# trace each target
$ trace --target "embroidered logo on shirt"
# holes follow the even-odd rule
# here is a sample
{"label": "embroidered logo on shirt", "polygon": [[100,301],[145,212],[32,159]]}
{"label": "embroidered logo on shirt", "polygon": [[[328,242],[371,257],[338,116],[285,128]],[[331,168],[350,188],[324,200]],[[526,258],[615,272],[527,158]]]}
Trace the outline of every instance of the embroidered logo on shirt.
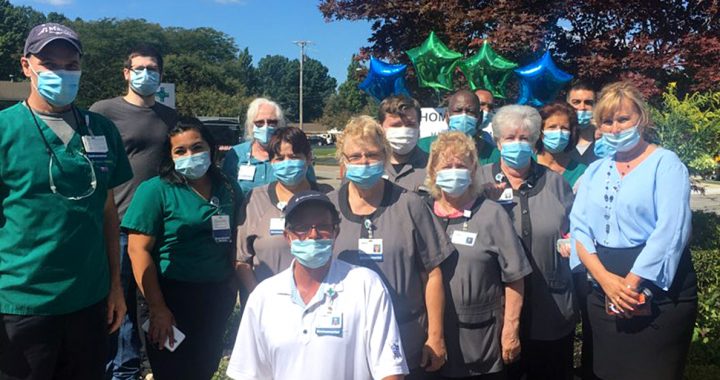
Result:
{"label": "embroidered logo on shirt", "polygon": [[393,358],[396,359],[402,359],[402,355],[400,349],[400,347],[398,343],[392,343],[391,346],[391,350],[393,354]]}

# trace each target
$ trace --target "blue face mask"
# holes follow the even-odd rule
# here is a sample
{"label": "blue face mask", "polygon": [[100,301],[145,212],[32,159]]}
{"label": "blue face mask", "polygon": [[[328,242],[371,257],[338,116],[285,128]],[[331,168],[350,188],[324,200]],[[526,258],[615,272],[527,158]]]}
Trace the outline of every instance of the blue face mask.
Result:
{"label": "blue face mask", "polygon": [[636,146],[640,142],[641,137],[636,125],[617,134],[611,133],[603,133],[603,137],[608,145],[617,152],[626,152],[630,150]]}
{"label": "blue face mask", "polygon": [[502,143],[501,156],[506,165],[514,169],[521,169],[528,166],[533,153],[532,149],[529,143],[522,141],[513,141],[513,142]]}
{"label": "blue face mask", "polygon": [[75,99],[78,93],[81,74],[80,70],[73,71],[63,70],[37,72],[30,66],[31,71],[37,75],[37,89],[39,94],[49,103],[57,107],[63,107],[72,103]]}
{"label": "blue face mask", "polygon": [[470,173],[469,169],[459,168],[453,168],[451,169],[444,169],[437,172],[436,177],[436,184],[443,192],[452,197],[459,197],[467,190],[471,182]]}
{"label": "blue face mask", "polygon": [[135,92],[142,96],[148,96],[154,94],[157,90],[160,84],[160,76],[159,72],[152,70],[145,69],[141,70],[130,70],[130,86]]}
{"label": "blue face mask", "polygon": [[375,163],[366,165],[362,164],[354,165],[356,164],[346,164],[345,177],[359,187],[363,189],[368,189],[375,185],[381,178],[384,172],[384,163],[381,161]]}
{"label": "blue face mask", "polygon": [[261,126],[255,125],[253,131],[253,137],[263,146],[267,145],[270,139],[275,132],[276,128],[271,126]]}
{"label": "blue face mask", "polygon": [[289,186],[294,186],[300,183],[305,177],[307,170],[308,170],[306,161],[297,159],[285,159],[285,160],[272,163],[273,172],[277,180],[283,184]]}
{"label": "blue face mask", "polygon": [[313,269],[320,268],[328,262],[332,255],[334,241],[331,239],[311,239],[301,240],[292,240],[290,248],[291,253],[302,266]]}
{"label": "blue face mask", "polygon": [[578,120],[578,124],[581,129],[587,128],[587,127],[591,125],[591,122],[593,114],[592,111],[588,110],[584,110],[580,111],[576,111]]}
{"label": "blue face mask", "polygon": [[471,137],[475,136],[477,129],[477,125],[478,119],[472,116],[465,114],[458,115],[454,115],[449,117],[449,130],[454,131],[458,131],[463,133]]}
{"label": "blue face mask", "polygon": [[560,130],[553,130],[551,131],[543,132],[543,145],[549,152],[554,153],[558,153],[563,151],[567,146],[569,142],[570,135],[570,131]]}
{"label": "blue face mask", "polygon": [[594,152],[595,156],[599,158],[603,158],[614,154],[615,150],[609,145],[604,136],[595,141],[594,148]]}
{"label": "blue face mask", "polygon": [[175,167],[175,171],[187,178],[193,180],[201,178],[208,170],[211,164],[210,152],[201,152],[189,156],[185,156],[174,159]]}

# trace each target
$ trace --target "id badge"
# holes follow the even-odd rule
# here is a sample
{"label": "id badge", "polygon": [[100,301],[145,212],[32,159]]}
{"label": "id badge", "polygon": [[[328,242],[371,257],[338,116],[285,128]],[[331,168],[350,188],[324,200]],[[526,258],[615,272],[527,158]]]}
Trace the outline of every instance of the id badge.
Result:
{"label": "id badge", "polygon": [[501,197],[497,200],[500,202],[509,203],[507,202],[512,202],[514,197],[513,190],[512,188],[506,188],[500,196]]}
{"label": "id badge", "polygon": [[82,136],[82,140],[86,153],[91,153],[106,154],[108,151],[108,147],[107,142],[105,136]]}
{"label": "id badge", "polygon": [[358,249],[360,252],[360,260],[369,260],[373,261],[382,262],[383,260],[383,239],[358,239]]}
{"label": "id badge", "polygon": [[239,166],[238,171],[238,179],[240,180],[249,181],[253,181],[254,179],[256,168],[256,166],[243,164]]}
{"label": "id badge", "polygon": [[272,218],[270,219],[269,230],[269,234],[272,235],[278,235],[283,233],[285,226],[285,219],[283,218]]}
{"label": "id badge", "polygon": [[330,313],[326,314],[319,315],[317,319],[315,332],[319,336],[333,336],[342,337],[343,327],[343,317],[342,313]]}
{"label": "id badge", "polygon": [[212,218],[212,229],[213,237],[217,243],[226,243],[231,242],[230,217],[227,215],[213,215]]}
{"label": "id badge", "polygon": [[473,247],[475,243],[477,237],[477,233],[470,232],[466,231],[454,230],[450,241],[454,244],[461,245],[471,247]]}

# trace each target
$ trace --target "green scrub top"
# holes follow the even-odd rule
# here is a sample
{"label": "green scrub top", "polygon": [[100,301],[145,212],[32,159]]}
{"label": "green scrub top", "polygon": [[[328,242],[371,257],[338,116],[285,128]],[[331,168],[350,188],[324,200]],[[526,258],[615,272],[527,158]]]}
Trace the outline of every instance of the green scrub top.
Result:
{"label": "green scrub top", "polygon": [[571,159],[568,165],[562,175],[569,183],[571,188],[575,189],[575,185],[578,180],[584,173],[588,166],[585,164]]}
{"label": "green scrub top", "polygon": [[122,221],[122,228],[155,237],[155,246],[151,255],[162,276],[174,280],[199,283],[222,281],[232,274],[234,258],[233,242],[218,243],[213,236],[212,217],[216,215],[229,215],[232,231],[230,236],[234,239],[238,205],[242,204],[239,199],[240,191],[237,187],[231,188],[229,183],[213,185],[210,202],[202,197],[186,184],[174,184],[157,176],[142,183],[138,188]]}
{"label": "green scrub top", "polygon": [[[478,151],[479,167],[488,164],[500,162],[500,153],[496,146],[481,138],[475,137],[476,147]],[[423,151],[429,153],[431,148],[431,144],[437,139],[437,134],[432,136],[429,136],[419,139],[417,146]]]}
{"label": "green scrub top", "polygon": [[[37,126],[31,112],[24,104],[20,103],[0,112],[0,313],[23,315],[54,315],[70,313],[97,303],[108,295],[110,279],[103,231],[104,207],[108,190],[132,179],[132,172],[120,135],[113,123],[99,114],[80,109],[77,131],[66,146],[36,114]],[[91,158],[97,183],[95,191],[88,197],[78,200],[67,199],[87,194],[91,188],[92,171],[80,137],[90,134],[105,136],[108,149],[107,155]],[[39,134],[41,130],[59,163],[53,159],[52,176],[58,193],[51,192],[49,166],[51,155]]]}

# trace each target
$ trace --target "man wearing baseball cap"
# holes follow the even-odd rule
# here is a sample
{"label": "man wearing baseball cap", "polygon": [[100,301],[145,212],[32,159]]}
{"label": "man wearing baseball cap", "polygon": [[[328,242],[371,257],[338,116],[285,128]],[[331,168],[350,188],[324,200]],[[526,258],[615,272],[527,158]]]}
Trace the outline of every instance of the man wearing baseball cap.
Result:
{"label": "man wearing baseball cap", "polygon": [[303,191],[292,197],[284,210],[285,220],[284,234],[295,260],[288,269],[260,283],[249,296],[227,372],[230,377],[238,379],[293,379],[297,378],[318,379],[400,379],[408,372],[389,294],[378,275],[371,270],[331,259],[333,243],[339,228],[339,214],[327,196],[319,191]]}
{"label": "man wearing baseball cap", "polygon": [[24,74],[31,82],[31,93],[27,100],[0,112],[0,379],[101,379],[104,372],[107,336],[119,326],[126,309],[120,284],[118,222],[112,189],[132,178],[132,172],[119,134],[112,122],[97,114],[79,109],[72,104],[78,92],[81,69],[82,44],[73,29],[59,24],[48,23],[34,27],[27,38],[21,63]]}

